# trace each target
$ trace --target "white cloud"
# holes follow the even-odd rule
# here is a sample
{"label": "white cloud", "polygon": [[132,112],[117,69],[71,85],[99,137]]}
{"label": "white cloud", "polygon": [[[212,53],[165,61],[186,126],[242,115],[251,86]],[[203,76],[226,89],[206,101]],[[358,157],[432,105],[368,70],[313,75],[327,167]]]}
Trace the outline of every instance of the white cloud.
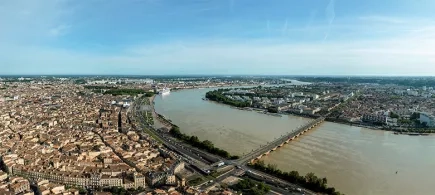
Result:
{"label": "white cloud", "polygon": [[[222,74],[312,74],[316,75],[323,74],[329,75],[342,74],[377,75],[381,74],[392,75],[435,75],[435,67],[434,60],[435,52],[430,49],[435,48],[435,39],[418,39],[414,37],[403,36],[381,41],[334,42],[321,44],[315,43],[304,43],[294,44],[286,43],[278,44],[265,41],[253,41],[249,42],[237,41],[220,41],[216,42],[200,41],[193,41],[189,43],[183,43],[181,48],[179,42],[153,45],[140,45],[128,48],[116,55],[100,55],[93,53],[85,53],[66,50],[33,48],[21,50],[19,56],[9,56],[6,60],[15,67],[10,73],[19,73],[26,71],[26,73],[63,74],[85,73],[90,74],[157,74],[161,73],[174,74],[205,74],[209,73]],[[26,64],[38,64],[35,68],[25,69]],[[40,64],[44,64],[45,69],[39,69]]]}
{"label": "white cloud", "polygon": [[371,16],[363,16],[358,18],[363,21],[374,22],[386,23],[399,24],[405,23],[408,21],[401,18],[392,17],[384,16],[373,15]]}
{"label": "white cloud", "polygon": [[59,25],[49,30],[49,34],[52,36],[60,36],[65,34],[71,27],[71,25]]}

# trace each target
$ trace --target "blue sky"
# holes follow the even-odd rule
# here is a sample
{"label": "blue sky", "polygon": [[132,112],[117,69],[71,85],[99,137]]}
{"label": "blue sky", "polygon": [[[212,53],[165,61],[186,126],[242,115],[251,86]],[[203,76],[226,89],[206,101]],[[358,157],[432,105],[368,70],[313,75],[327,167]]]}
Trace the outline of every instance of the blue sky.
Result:
{"label": "blue sky", "polygon": [[333,75],[435,75],[435,1],[430,0],[263,0],[63,0],[5,0],[0,2],[0,74],[143,74],[226,74]]}

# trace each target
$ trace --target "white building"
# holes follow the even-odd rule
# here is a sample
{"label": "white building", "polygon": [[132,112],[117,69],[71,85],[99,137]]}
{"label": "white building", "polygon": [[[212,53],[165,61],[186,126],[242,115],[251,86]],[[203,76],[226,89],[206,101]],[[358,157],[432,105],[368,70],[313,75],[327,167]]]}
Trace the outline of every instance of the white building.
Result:
{"label": "white building", "polygon": [[427,125],[427,126],[431,127],[435,127],[435,117],[432,115],[428,113],[420,113],[420,117],[419,119],[420,123],[426,123]]}

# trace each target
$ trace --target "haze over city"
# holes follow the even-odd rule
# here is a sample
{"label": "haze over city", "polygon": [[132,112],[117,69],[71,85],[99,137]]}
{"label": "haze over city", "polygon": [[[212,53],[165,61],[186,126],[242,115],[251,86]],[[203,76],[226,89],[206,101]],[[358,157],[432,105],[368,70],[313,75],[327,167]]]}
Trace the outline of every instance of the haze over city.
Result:
{"label": "haze over city", "polygon": [[261,0],[188,0],[184,1],[172,0],[137,0],[115,1],[111,0],[77,1],[66,0],[58,1],[51,0],[33,1],[16,0],[0,2],[0,62],[1,74],[223,74],[358,75],[435,75],[435,29],[434,14],[435,1],[427,0],[378,0],[356,1],[334,0],[308,0],[304,1],[286,0],[265,1]]}

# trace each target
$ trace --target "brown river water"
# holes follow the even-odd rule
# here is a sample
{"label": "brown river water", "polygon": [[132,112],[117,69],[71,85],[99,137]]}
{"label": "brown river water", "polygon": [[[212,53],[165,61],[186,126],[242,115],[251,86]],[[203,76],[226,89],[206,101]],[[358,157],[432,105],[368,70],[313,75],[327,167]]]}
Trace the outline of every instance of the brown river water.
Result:
{"label": "brown river water", "polygon": [[[435,194],[435,136],[418,136],[396,135],[388,132],[326,122],[311,131],[267,156],[262,159],[267,163],[274,164],[284,171],[296,170],[302,174],[313,172],[318,176],[327,178],[329,184],[345,194],[368,195],[398,195],[419,194],[426,195]],[[241,155],[261,146],[307,122],[311,119],[288,115],[277,117],[251,111],[243,111],[209,101],[202,100],[206,92],[213,89],[193,89],[173,92],[165,96],[156,96],[155,101],[155,107],[156,111],[173,121],[184,133],[197,136],[202,140],[210,140],[218,147],[226,150],[233,154]]]}

